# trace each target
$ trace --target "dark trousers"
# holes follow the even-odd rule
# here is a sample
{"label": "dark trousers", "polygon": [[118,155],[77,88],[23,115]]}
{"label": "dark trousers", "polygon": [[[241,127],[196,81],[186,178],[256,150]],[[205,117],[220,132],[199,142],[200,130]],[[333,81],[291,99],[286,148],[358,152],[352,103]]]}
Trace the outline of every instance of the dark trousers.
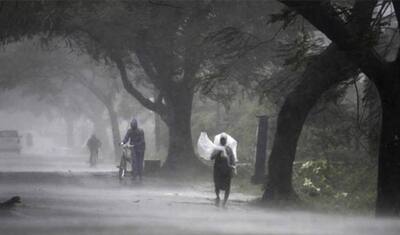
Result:
{"label": "dark trousers", "polygon": [[139,151],[135,150],[131,152],[132,154],[132,174],[133,178],[139,177],[140,180],[142,178],[143,168],[144,155],[144,151]]}
{"label": "dark trousers", "polygon": [[90,149],[90,157],[89,161],[91,166],[93,166],[97,164],[98,156],[98,151],[99,153],[98,149]]}

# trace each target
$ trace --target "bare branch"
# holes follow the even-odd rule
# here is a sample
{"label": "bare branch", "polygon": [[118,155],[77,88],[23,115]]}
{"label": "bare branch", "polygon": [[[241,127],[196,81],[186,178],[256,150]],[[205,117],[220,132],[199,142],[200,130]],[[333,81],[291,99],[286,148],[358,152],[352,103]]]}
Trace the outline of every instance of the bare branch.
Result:
{"label": "bare branch", "polygon": [[[393,5],[397,20],[398,30],[400,34],[400,2],[397,0],[392,0]],[[396,66],[400,66],[400,47],[398,48],[397,57],[395,63],[398,65]]]}
{"label": "bare branch", "polygon": [[400,22],[399,24],[400,20],[400,2],[397,0],[392,0],[392,2],[396,16],[398,23],[398,27],[400,31]]}
{"label": "bare branch", "polygon": [[126,90],[139,101],[142,105],[148,109],[158,113],[162,112],[161,111],[161,109],[153,102],[149,99],[143,96],[143,94],[135,88],[129,80],[127,74],[126,67],[124,63],[121,58],[113,58],[114,62],[115,62],[120,73],[121,79]]}
{"label": "bare branch", "polygon": [[[334,8],[327,2],[322,0],[316,1],[304,1],[280,0],[282,3],[295,10],[322,32],[341,49],[346,51],[347,55],[360,66],[365,74],[372,79],[381,77],[381,75],[386,73],[387,64],[376,51],[372,47],[364,48],[360,44],[359,35],[356,35],[352,27],[346,27],[346,22],[336,16]],[[375,6],[376,1],[366,1],[362,4],[363,1],[358,0],[358,6],[361,6],[365,9],[370,9]],[[354,9],[354,12],[362,13],[361,10]],[[374,81],[378,84],[383,81]],[[364,4],[370,4],[368,5],[362,5]]]}

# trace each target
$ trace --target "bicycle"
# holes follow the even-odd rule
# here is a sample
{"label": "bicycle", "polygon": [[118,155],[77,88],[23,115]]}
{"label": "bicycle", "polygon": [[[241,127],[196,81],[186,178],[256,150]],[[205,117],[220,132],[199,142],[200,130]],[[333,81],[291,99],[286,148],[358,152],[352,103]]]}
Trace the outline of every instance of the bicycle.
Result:
{"label": "bicycle", "polygon": [[119,171],[119,179],[121,183],[122,181],[125,176],[127,172],[127,163],[130,163],[131,166],[133,160],[132,158],[132,154],[130,153],[134,153],[133,150],[134,146],[129,144],[123,144],[122,147],[122,154],[119,166],[118,165]]}

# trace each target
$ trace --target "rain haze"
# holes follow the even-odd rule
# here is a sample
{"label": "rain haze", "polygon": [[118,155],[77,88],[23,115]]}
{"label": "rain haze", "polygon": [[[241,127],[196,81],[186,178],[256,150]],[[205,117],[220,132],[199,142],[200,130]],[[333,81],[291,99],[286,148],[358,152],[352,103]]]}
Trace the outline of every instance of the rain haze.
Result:
{"label": "rain haze", "polygon": [[217,0],[182,1],[162,0],[113,1],[71,0],[0,0],[0,234],[145,234],[270,234],[351,235],[400,234],[400,39],[399,34],[400,0],[239,0],[235,1]]}

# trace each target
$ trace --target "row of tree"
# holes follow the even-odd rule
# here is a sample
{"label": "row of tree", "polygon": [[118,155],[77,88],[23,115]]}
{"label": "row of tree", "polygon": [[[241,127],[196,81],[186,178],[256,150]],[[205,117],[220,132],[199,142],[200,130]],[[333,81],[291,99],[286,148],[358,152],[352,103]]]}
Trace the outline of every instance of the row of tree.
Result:
{"label": "row of tree", "polygon": [[[380,139],[377,195],[377,214],[399,215],[400,207],[400,188],[398,183],[400,179],[400,152],[399,137],[400,131],[398,119],[400,113],[399,92],[400,60],[397,50],[394,61],[388,61],[384,54],[378,50],[377,45],[382,42],[379,37],[384,30],[382,25],[392,24],[400,18],[400,5],[398,1],[384,1],[380,2],[374,1],[357,1],[349,8],[337,6],[329,2],[321,1],[308,2],[304,1],[280,1],[302,16],[317,29],[322,32],[332,41],[332,45],[321,57],[338,47],[338,54],[343,58],[334,59],[339,63],[338,59],[349,61],[345,65],[341,65],[334,71],[341,71],[340,69],[354,66],[366,75],[375,85],[380,96],[382,112],[382,127]],[[291,184],[291,175],[297,141],[305,117],[309,111],[309,108],[321,94],[320,90],[337,84],[339,78],[324,75],[327,83],[314,88],[307,86],[311,92],[303,92],[293,93],[287,99],[280,113],[280,122],[276,136],[283,135],[284,139],[275,141],[272,155],[269,163],[270,175],[264,198],[287,196],[293,195]],[[287,131],[281,129],[290,122],[295,134],[285,138],[283,134]],[[398,40],[385,42],[385,47],[398,48]],[[304,94],[309,100],[298,106],[291,106],[294,100],[304,100]],[[288,117],[301,114],[297,120],[293,119],[287,122]],[[325,68],[318,67],[319,72],[326,73]],[[397,35],[399,29],[398,23],[394,29]],[[394,10],[390,12],[386,11],[390,6]],[[288,140],[292,140],[288,143],[283,143]],[[308,89],[299,87],[304,91]],[[287,148],[278,147],[283,145]]]}
{"label": "row of tree", "polygon": [[[382,130],[380,139],[377,212],[381,214],[398,214],[400,210],[400,161],[398,157],[400,150],[400,126],[397,121],[400,116],[399,89],[398,24],[395,23],[400,16],[400,7],[398,1],[363,1],[348,2],[280,0],[283,5],[269,1],[263,3],[240,1],[235,2],[215,1],[188,2],[184,1],[106,1],[102,2],[82,1],[45,1],[19,2],[1,1],[0,6],[0,41],[5,44],[26,37],[40,35],[45,43],[51,39],[62,38],[68,46],[116,68],[126,91],[138,100],[144,107],[157,113],[169,128],[169,146],[165,169],[179,169],[199,165],[194,153],[191,132],[191,117],[194,94],[200,90],[214,98],[226,101],[239,84],[250,92],[259,91],[270,99],[274,98],[274,86],[291,83],[294,90],[287,89],[280,113],[269,165],[269,173],[263,200],[292,199],[296,197],[292,185],[292,173],[298,139],[307,116],[323,93],[342,82],[358,76],[361,71],[375,84],[381,100],[382,114]],[[290,56],[281,57],[275,48],[283,44],[296,44]],[[286,71],[288,63],[302,68],[300,77],[292,80]],[[139,81],[154,89],[155,98],[144,95],[134,81]],[[308,36],[317,31],[322,32],[330,41],[321,42],[319,48],[315,49],[316,36]],[[395,51],[395,59],[388,61],[384,51]],[[382,37],[389,30],[395,30],[390,41]],[[137,78],[138,70],[146,76]],[[307,57],[307,64],[299,63]],[[110,94],[97,94],[103,98]],[[308,22],[300,21],[298,15]],[[281,13],[270,10],[280,9]]]}

